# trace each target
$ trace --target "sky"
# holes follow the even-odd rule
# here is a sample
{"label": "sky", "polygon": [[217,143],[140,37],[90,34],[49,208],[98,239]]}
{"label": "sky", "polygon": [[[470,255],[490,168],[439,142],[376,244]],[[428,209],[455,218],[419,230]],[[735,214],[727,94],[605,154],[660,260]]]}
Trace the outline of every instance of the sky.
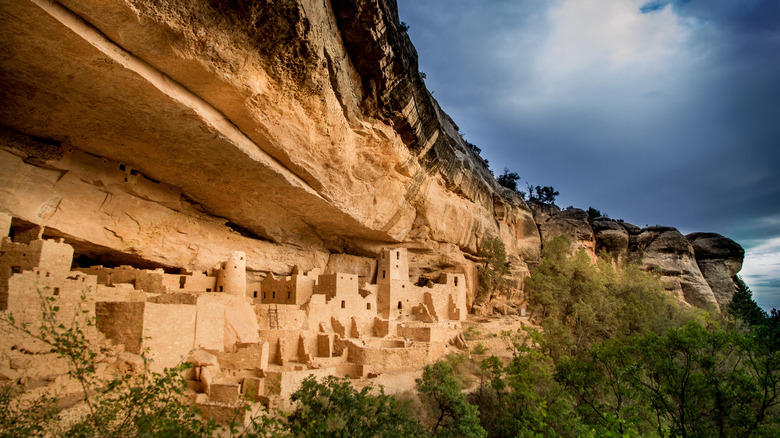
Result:
{"label": "sky", "polygon": [[477,145],[497,176],[505,167],[521,176],[520,184],[551,185],[561,193],[556,202],[561,207],[597,208],[608,216],[638,225],[672,225],[685,234],[696,231],[719,233],[740,243],[747,250],[741,276],[752,289],[755,301],[765,309],[780,308],[780,0],[398,0],[400,19],[410,26],[409,34],[419,54],[420,70],[426,74],[426,84],[442,107],[455,120],[467,140]]}

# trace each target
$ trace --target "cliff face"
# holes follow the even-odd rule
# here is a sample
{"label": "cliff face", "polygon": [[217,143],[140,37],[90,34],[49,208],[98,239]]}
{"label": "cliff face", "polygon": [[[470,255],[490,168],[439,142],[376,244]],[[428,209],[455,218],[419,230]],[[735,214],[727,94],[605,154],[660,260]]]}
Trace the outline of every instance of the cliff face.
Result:
{"label": "cliff face", "polygon": [[418,70],[416,52],[399,20],[395,0],[371,0],[214,2],[206,0],[0,0],[0,100],[0,210],[11,215],[18,231],[32,224],[43,225],[45,236],[66,238],[82,263],[193,270],[206,270],[238,250],[246,253],[250,280],[272,273],[289,274],[293,269],[358,270],[363,275],[374,275],[374,255],[385,245],[408,247],[413,278],[432,279],[447,271],[465,272],[471,301],[476,291],[476,255],[482,240],[497,236],[507,245],[510,293],[520,292],[529,264],[538,260],[542,238],[566,234],[592,255],[604,249],[618,260],[631,260],[660,271],[669,289],[695,306],[722,305],[730,299],[743,254],[738,244],[716,235],[683,236],[673,228],[642,229],[603,218],[589,222],[585,211],[536,208],[535,215],[519,197],[499,185],[425,87]]}
{"label": "cliff face", "polygon": [[[483,239],[499,235],[506,244],[515,277],[527,274],[526,262],[537,259],[541,240],[528,207],[515,195],[498,186],[482,162],[457,133],[458,129],[432,98],[419,75],[415,51],[398,20],[394,0],[211,2],[204,0],[115,0],[9,1],[0,2],[0,37],[4,43],[0,68],[0,148],[0,208],[14,217],[17,227],[29,223],[44,225],[45,235],[66,237],[81,257],[93,263],[146,265],[202,271],[237,250],[247,252],[247,267],[251,272],[288,274],[294,267],[331,269],[343,260],[340,254],[372,258],[380,247],[392,243],[409,247],[413,257],[443,270],[466,272],[472,298],[476,287],[473,257]],[[415,272],[421,276],[435,276],[438,272]]]}
{"label": "cliff face", "polygon": [[636,264],[648,271],[658,272],[665,289],[680,299],[694,306],[719,310],[729,303],[736,289],[734,278],[741,268],[744,255],[742,247],[734,241],[715,233],[694,233],[684,236],[676,229],[671,227],[654,226],[641,229],[633,225],[603,217],[589,219],[587,213],[580,209],[570,209],[558,212],[552,211],[536,215],[543,239],[547,240],[560,235],[567,236],[573,243],[573,250],[584,250],[594,259],[597,252],[604,251],[616,262],[628,261]]}

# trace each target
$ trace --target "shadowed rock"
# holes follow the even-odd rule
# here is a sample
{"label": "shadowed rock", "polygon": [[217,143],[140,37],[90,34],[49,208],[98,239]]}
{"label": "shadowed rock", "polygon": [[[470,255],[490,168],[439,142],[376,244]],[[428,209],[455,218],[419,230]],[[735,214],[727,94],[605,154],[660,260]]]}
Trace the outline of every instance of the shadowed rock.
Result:
{"label": "shadowed rock", "polygon": [[663,284],[667,290],[680,297],[690,304],[702,308],[714,307],[719,310],[718,303],[709,285],[703,276],[696,262],[694,250],[690,242],[677,229],[670,227],[655,226],[642,229],[640,233],[630,237],[629,250],[629,258],[646,269],[655,269],[661,274]]}
{"label": "shadowed rock", "polygon": [[690,233],[686,237],[694,249],[696,261],[705,279],[710,286],[717,300],[721,307],[729,303],[737,289],[733,279],[741,269],[744,257],[744,249],[737,243],[717,233]]}

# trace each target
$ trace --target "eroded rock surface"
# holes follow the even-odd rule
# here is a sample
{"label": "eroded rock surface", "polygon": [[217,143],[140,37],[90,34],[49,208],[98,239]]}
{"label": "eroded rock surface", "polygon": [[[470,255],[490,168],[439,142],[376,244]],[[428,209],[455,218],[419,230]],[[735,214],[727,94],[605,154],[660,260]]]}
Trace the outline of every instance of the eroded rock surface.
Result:
{"label": "eroded rock surface", "polygon": [[642,229],[640,233],[631,236],[629,250],[631,259],[647,269],[657,270],[662,276],[662,281],[666,289],[693,305],[704,308],[720,308],[712,290],[699,269],[691,243],[677,229],[670,227],[655,226]]}
{"label": "eroded rock surface", "polygon": [[601,217],[593,220],[591,224],[597,242],[596,251],[605,251],[616,261],[621,261],[626,257],[629,245],[629,231],[623,224],[608,218]]}
{"label": "eroded rock surface", "polygon": [[744,258],[744,249],[737,243],[717,233],[694,233],[685,235],[692,245],[698,266],[707,282],[710,286],[721,308],[730,302],[737,288],[733,279],[741,269]]}
{"label": "eroded rock surface", "polygon": [[[455,248],[459,262],[453,264],[467,273],[473,289],[475,263],[462,257],[477,254],[481,240],[495,236],[503,237],[516,275],[527,273],[526,261],[538,258],[539,236],[529,209],[521,199],[498,186],[481,159],[459,135],[457,127],[427,92],[418,70],[416,53],[398,19],[395,2],[366,0],[325,2],[295,1],[234,3],[135,0],[42,2],[38,1],[2,2],[0,38],[5,42],[0,71],[0,125],[5,126],[2,161],[6,189],[0,195],[1,207],[17,219],[47,227],[47,233],[65,236],[95,259],[110,250],[136,260],[173,268],[203,269],[236,249],[247,253],[249,269],[286,274],[295,266],[326,269],[330,253],[373,257],[372,249],[387,244]],[[115,167],[110,183],[91,175],[100,160]],[[169,189],[167,196],[158,196],[155,184]],[[34,142],[35,151],[18,146]]]}
{"label": "eroded rock surface", "polygon": [[592,259],[595,259],[596,253],[596,240],[593,230],[588,222],[588,213],[581,209],[573,208],[555,213],[546,221],[539,225],[540,231],[544,240],[548,240],[561,235],[568,237],[574,245],[574,251],[584,249]]}
{"label": "eroded rock surface", "polygon": [[246,253],[249,278],[261,280],[266,274],[289,275],[294,270],[352,270],[364,278],[376,275],[372,257],[385,246],[409,248],[412,276],[425,280],[453,272],[465,273],[469,304],[476,295],[479,244],[497,236],[507,245],[509,300],[522,298],[523,278],[539,257],[542,239],[565,234],[592,256],[602,248],[619,260],[628,257],[664,271],[671,288],[696,305],[712,304],[711,289],[726,287],[719,302],[732,294],[726,277],[739,268],[735,257],[694,259],[675,233],[666,235],[601,218],[589,223],[585,211],[537,204],[532,211],[518,195],[498,185],[475,149],[460,136],[458,126],[436,103],[420,75],[416,52],[399,19],[394,0],[212,2],[204,0],[26,0],[0,3],[0,86],[0,210],[14,218],[12,227],[41,226],[46,237],[62,237],[75,248],[77,263],[204,271],[237,250]]}

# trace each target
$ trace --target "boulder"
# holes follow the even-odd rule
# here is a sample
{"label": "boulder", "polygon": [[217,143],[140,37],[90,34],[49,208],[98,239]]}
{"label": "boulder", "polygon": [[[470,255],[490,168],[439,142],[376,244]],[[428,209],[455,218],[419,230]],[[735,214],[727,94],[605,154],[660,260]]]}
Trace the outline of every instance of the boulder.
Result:
{"label": "boulder", "polygon": [[640,233],[630,237],[629,250],[629,258],[647,270],[656,269],[661,275],[665,288],[691,305],[703,308],[714,308],[719,310],[719,305],[710,287],[698,267],[692,245],[679,231],[671,227],[654,226],[642,229]]}
{"label": "boulder", "polygon": [[606,218],[596,218],[591,224],[596,240],[596,250],[600,251],[604,250],[612,256],[615,261],[620,261],[627,255],[629,243],[629,232],[623,225],[614,220]]}
{"label": "boulder", "polygon": [[737,289],[734,278],[741,269],[745,253],[743,248],[737,243],[717,233],[693,233],[685,236],[693,247],[696,261],[702,274],[712,290],[718,302],[721,307],[729,303]]}
{"label": "boulder", "polygon": [[573,251],[584,249],[591,258],[595,260],[596,248],[596,239],[590,224],[589,225],[587,212],[581,209],[571,208],[554,214],[548,221],[543,223],[539,226],[543,242],[549,240],[560,235],[566,236],[572,241],[573,247]]}

